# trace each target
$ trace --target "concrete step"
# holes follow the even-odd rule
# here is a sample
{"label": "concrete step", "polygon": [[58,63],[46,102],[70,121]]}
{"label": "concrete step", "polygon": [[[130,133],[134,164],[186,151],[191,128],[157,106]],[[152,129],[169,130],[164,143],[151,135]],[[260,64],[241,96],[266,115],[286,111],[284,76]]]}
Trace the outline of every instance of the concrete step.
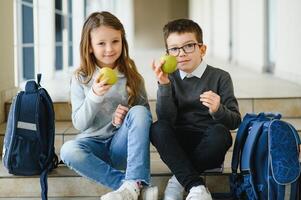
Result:
{"label": "concrete step", "polygon": [[[57,121],[56,124],[56,130],[55,145],[56,153],[59,154],[60,149],[63,144],[67,141],[72,139],[75,138],[79,131],[74,128],[71,121]],[[301,138],[301,118],[284,118],[282,119],[292,124],[297,130]],[[2,148],[2,145],[6,127],[6,123],[2,123],[1,125],[0,123],[0,148]],[[236,130],[235,130],[231,132],[233,140],[234,142],[236,135]],[[155,152],[156,150],[151,144],[151,152]],[[232,151],[233,145],[232,146],[229,151]],[[0,152],[0,156],[2,154],[1,150]]]}
{"label": "concrete step", "polygon": [[[49,196],[54,198],[54,199],[62,197],[74,197],[97,198],[108,191],[107,189],[92,182],[76,174],[76,173],[64,166],[60,166],[59,168],[54,170],[49,176]],[[0,162],[0,198],[20,198],[29,199],[38,198],[40,194],[39,177],[25,177],[15,176],[8,174]],[[229,188],[228,177],[230,170],[233,148],[232,146],[225,156],[224,167],[224,173],[206,173],[204,176],[206,183],[212,192],[228,192]],[[162,197],[163,191],[168,180],[171,175],[170,171],[160,158],[160,157],[155,148],[151,144],[150,148],[151,152],[151,162],[152,184],[158,186],[160,197]],[[62,143],[73,138],[79,132],[73,128],[71,122],[56,122],[56,148],[58,153]],[[294,125],[298,130],[301,137],[301,119],[285,119]],[[5,123],[0,126],[1,133],[2,141],[5,128]],[[236,131],[232,131],[232,136],[234,141],[236,135]]]}
{"label": "concrete step", "polygon": [[[50,200],[99,200],[99,197],[49,197],[51,198],[47,198]],[[40,198],[28,197],[26,197],[22,198],[24,197],[17,198],[3,197],[5,198],[0,198],[0,200],[40,200]]]}
{"label": "concrete step", "polygon": [[[107,189],[90,181],[85,178],[81,177],[71,170],[64,166],[61,166],[49,174],[49,196],[55,199],[60,199],[60,197],[81,197],[89,199],[97,198],[108,191]],[[30,199],[39,198],[40,192],[39,177],[27,177],[15,176],[8,174],[0,162],[0,200],[3,198]],[[230,170],[233,148],[232,146],[225,156],[224,167],[224,173],[210,173],[204,174],[204,178],[211,192],[229,192],[229,186],[228,177]],[[150,148],[151,152],[151,162],[152,184],[159,187],[159,193],[161,198],[165,187],[168,180],[171,175],[170,171],[160,158],[160,157],[155,148],[151,144]],[[56,149],[58,154],[62,143],[75,137],[78,132],[72,125],[70,121],[64,122],[56,122]],[[294,125],[298,130],[301,137],[301,119],[285,119]],[[2,142],[5,128],[5,124],[0,125],[1,142]],[[235,140],[236,131],[232,131],[232,136]]]}
{"label": "concrete step", "polygon": [[[242,116],[249,112],[255,113],[264,112],[276,112],[281,113],[283,117],[290,118],[301,118],[301,97],[289,97],[287,98],[238,98],[239,108]],[[71,121],[71,106],[70,102],[65,101],[61,102],[57,101],[59,102],[54,102],[55,116],[56,121]],[[154,121],[157,119],[155,109],[156,100],[150,100],[150,106]],[[5,106],[6,119],[7,117],[11,102],[7,102]]]}
{"label": "concrete step", "polygon": [[[49,197],[98,197],[109,191],[108,189],[76,174],[76,173],[63,165],[50,172],[48,179],[48,193]],[[0,162],[0,198],[39,198],[40,192],[39,177],[35,176],[26,177],[24,176],[15,176],[7,173],[6,170]],[[158,186],[159,190],[159,197],[162,198],[163,192],[168,180],[171,175],[169,171],[161,161],[157,162],[156,158],[152,157],[151,161],[152,181],[152,185]],[[228,175],[230,173],[219,174],[221,173],[208,173],[203,176],[211,192],[229,192]]]}
{"label": "concrete step", "polygon": [[[100,196],[109,190],[84,178],[79,176],[65,166],[61,166],[49,175],[49,193],[50,199],[59,199],[74,200],[81,199],[86,200],[99,199]],[[243,117],[248,112],[278,112],[282,113],[284,120],[290,122],[298,131],[301,137],[301,98],[297,97],[295,98],[242,98],[238,99],[241,113]],[[39,199],[40,192],[39,177],[22,177],[9,175],[1,164],[0,167],[0,199],[13,199],[18,200]],[[68,102],[55,102],[54,104],[56,115],[56,128],[55,147],[58,154],[63,143],[74,138],[79,132],[72,126],[72,122],[70,121],[71,107]],[[224,164],[225,169],[223,174],[217,173],[204,174],[204,178],[211,192],[229,192],[228,176],[230,172],[230,167],[233,148],[232,146],[226,155]],[[161,199],[166,183],[171,175],[169,170],[161,160],[155,148],[151,144],[150,148],[151,152],[152,184],[159,186],[159,194]],[[0,147],[2,150],[2,144],[6,126],[6,122],[0,125]],[[156,120],[155,109],[155,100],[150,102],[153,119]],[[236,136],[236,131],[232,132],[233,142]],[[6,103],[6,110],[9,109],[10,104]]]}

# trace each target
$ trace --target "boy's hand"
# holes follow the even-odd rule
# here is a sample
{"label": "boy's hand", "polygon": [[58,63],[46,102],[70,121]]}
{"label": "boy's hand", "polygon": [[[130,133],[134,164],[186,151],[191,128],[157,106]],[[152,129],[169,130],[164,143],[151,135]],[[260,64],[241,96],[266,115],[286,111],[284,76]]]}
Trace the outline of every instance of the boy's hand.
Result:
{"label": "boy's hand", "polygon": [[119,104],[114,114],[113,120],[113,124],[116,125],[121,125],[124,119],[124,118],[129,110],[129,108],[125,106],[123,106],[120,104]]}
{"label": "boy's hand", "polygon": [[100,81],[97,79],[96,79],[93,84],[92,87],[93,92],[97,95],[100,96],[104,95],[111,87],[113,85],[110,85],[106,84],[108,80],[109,79],[105,79],[101,81]]}
{"label": "boy's hand", "polygon": [[204,93],[200,95],[200,100],[202,103],[204,105],[209,108],[209,112],[211,113],[215,113],[218,109],[220,105],[220,96],[217,94],[211,91],[208,91],[204,92]]}
{"label": "boy's hand", "polygon": [[154,59],[152,63],[152,68],[156,76],[159,83],[162,84],[168,84],[170,81],[168,77],[168,74],[163,72],[161,68],[165,61],[159,61],[161,62],[157,65],[156,66]]}

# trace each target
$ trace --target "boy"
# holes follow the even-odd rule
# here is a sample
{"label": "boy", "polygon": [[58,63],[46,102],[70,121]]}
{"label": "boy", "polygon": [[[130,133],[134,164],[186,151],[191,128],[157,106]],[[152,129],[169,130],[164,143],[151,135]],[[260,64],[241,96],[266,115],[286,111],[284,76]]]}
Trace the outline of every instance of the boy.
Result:
{"label": "boy", "polygon": [[157,149],[161,158],[174,175],[168,182],[164,195],[164,200],[182,200],[184,189],[189,192],[186,200],[212,200],[211,194],[205,186],[204,180],[199,175],[206,170],[218,167],[223,163],[225,154],[232,144],[232,138],[229,131],[237,128],[242,120],[238,108],[238,104],[233,91],[233,85],[230,75],[224,71],[206,64],[203,59],[207,47],[203,44],[202,31],[198,24],[191,20],[187,19],[179,19],[170,22],[165,25],[163,29],[166,50],[168,54],[176,57],[178,63],[176,71],[169,75],[162,72],[161,67],[165,61],[160,62],[157,66],[153,61],[152,67],[158,81],[157,102],[156,109],[158,121],[153,124],[151,130],[151,140],[153,144]]}

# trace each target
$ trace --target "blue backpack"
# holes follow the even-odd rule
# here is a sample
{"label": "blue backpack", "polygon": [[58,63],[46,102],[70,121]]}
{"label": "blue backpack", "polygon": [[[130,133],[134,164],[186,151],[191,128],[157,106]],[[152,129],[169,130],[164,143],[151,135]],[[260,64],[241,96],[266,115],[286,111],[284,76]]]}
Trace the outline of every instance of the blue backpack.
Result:
{"label": "blue backpack", "polygon": [[3,150],[3,164],[10,174],[27,176],[36,175],[40,175],[41,193],[42,200],[47,200],[47,192],[48,188],[47,181],[47,173],[57,166],[58,162],[58,158],[55,153],[54,144],[55,131],[54,112],[52,101],[46,90],[40,86],[41,74],[37,74],[38,81],[37,83],[33,80],[26,83],[25,91],[19,92],[13,100],[10,108],[4,141]]}
{"label": "blue backpack", "polygon": [[[269,114],[261,113],[257,115],[253,114],[246,114],[238,130],[234,146],[232,161],[232,174],[230,177],[230,186],[232,194],[235,199],[262,200],[283,200],[285,199],[296,200],[300,198],[300,182],[298,179],[300,175],[299,150],[300,139],[297,132],[292,125],[279,119],[281,118],[281,114]],[[236,170],[240,167],[240,173]]]}

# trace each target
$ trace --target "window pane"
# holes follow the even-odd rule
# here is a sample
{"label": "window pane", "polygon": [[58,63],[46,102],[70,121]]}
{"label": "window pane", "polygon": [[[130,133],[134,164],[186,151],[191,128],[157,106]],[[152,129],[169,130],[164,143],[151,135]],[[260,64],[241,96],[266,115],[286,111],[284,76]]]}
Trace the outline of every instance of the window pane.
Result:
{"label": "window pane", "polygon": [[23,78],[27,80],[28,79],[33,79],[34,77],[34,48],[32,47],[23,47]]}
{"label": "window pane", "polygon": [[68,13],[71,14],[72,14],[72,0],[68,0]]}
{"label": "window pane", "polygon": [[68,23],[68,39],[71,43],[73,41],[72,26],[72,20],[73,22],[72,18],[69,18]]}
{"label": "window pane", "polygon": [[33,0],[23,0],[23,2],[33,3]]}
{"label": "window pane", "polygon": [[58,42],[62,42],[62,38],[63,24],[63,16],[58,14],[55,14],[55,28],[56,26],[55,33],[56,31],[55,36],[55,41]]}
{"label": "window pane", "polygon": [[62,0],[55,0],[55,9],[60,10],[62,10]]}
{"label": "window pane", "polygon": [[71,45],[69,46],[68,57],[68,66],[71,67],[73,66],[73,46]]}
{"label": "window pane", "polygon": [[63,55],[62,49],[62,45],[58,45],[56,46],[55,59],[55,68],[56,70],[60,70],[63,69],[63,57],[62,53]]}
{"label": "window pane", "polygon": [[22,35],[23,43],[33,43],[34,34],[33,29],[33,9],[34,8],[23,5],[22,6]]}

